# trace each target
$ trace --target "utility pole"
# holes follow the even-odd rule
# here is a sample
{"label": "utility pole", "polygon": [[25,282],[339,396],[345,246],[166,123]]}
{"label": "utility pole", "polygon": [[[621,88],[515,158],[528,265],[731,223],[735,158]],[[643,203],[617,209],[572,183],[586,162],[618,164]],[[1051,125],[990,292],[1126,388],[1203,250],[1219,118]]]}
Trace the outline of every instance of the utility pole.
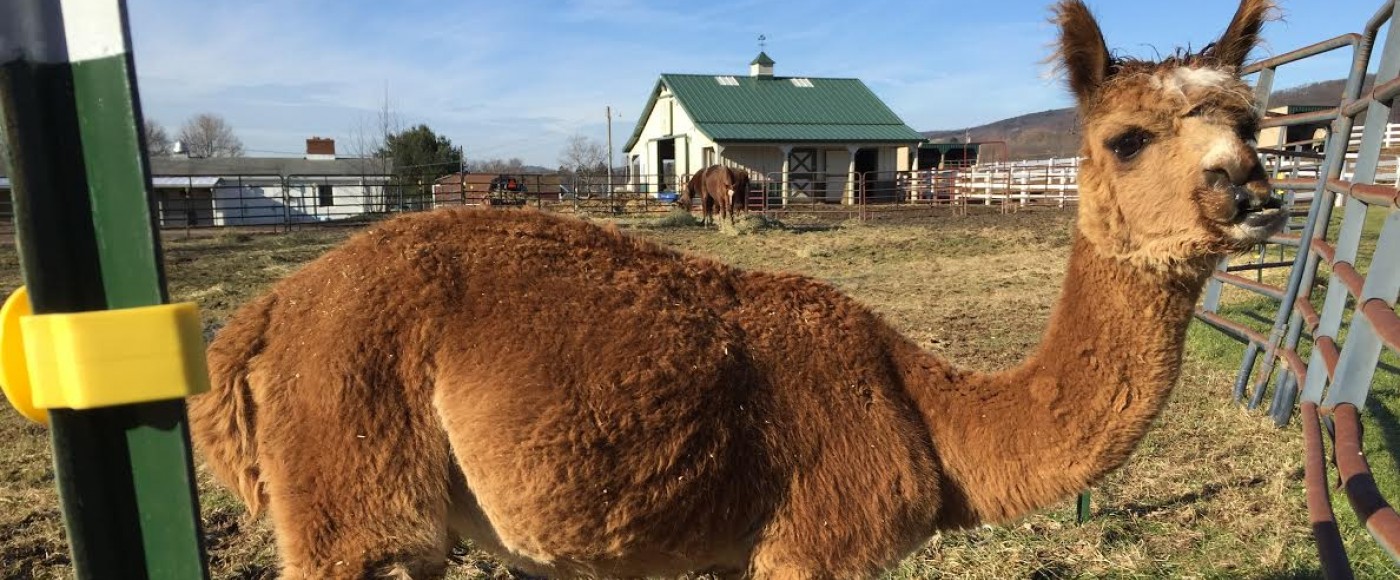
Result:
{"label": "utility pole", "polygon": [[612,123],[611,107],[606,105],[607,127],[607,146],[608,150],[607,159],[607,178],[608,196],[612,197],[614,191],[613,178],[613,152],[612,131],[611,127]]}

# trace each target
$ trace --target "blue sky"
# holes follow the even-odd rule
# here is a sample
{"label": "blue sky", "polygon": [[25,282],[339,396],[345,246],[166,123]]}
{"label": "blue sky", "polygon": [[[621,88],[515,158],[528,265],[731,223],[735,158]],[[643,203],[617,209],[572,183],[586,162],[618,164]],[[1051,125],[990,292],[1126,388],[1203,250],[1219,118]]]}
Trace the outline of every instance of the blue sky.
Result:
{"label": "blue sky", "polygon": [[[137,0],[128,3],[144,114],[174,131],[192,114],[215,111],[230,121],[251,155],[299,154],[308,135],[334,137],[345,154],[355,129],[371,122],[387,91],[390,105],[406,123],[425,123],[463,147],[469,159],[520,157],[527,163],[557,167],[562,143],[575,133],[605,141],[605,105],[614,108],[613,139],[620,150],[660,73],[745,74],[763,33],[778,75],[854,77],[862,79],[916,130],[952,129],[1071,104],[1067,94],[1042,61],[1049,52],[1055,31],[1047,21],[1049,0],[925,0],[894,2],[731,0],[679,3],[632,0],[386,1],[338,0]],[[1232,0],[1182,0],[1163,2],[1090,0],[1110,46],[1128,54],[1148,57],[1186,43],[1199,47],[1220,34],[1235,9]],[[1280,0],[1285,19],[1265,27],[1266,45],[1254,54],[1265,57],[1360,28],[1381,2],[1369,0]],[[1343,76],[1350,53],[1342,51],[1280,72],[1277,87]]]}

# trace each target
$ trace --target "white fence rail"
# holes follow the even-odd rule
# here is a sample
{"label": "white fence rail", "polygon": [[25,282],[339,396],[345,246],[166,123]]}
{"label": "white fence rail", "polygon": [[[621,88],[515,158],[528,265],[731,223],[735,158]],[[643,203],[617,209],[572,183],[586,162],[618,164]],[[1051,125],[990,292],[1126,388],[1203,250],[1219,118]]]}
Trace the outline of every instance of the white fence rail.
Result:
{"label": "white fence rail", "polygon": [[908,194],[911,202],[929,201],[981,205],[1013,204],[1020,205],[1053,205],[1061,207],[1077,201],[1078,189],[1077,179],[1079,158],[1054,158],[981,164],[958,169],[915,171],[901,178],[900,188]]}
{"label": "white fence rail", "polygon": [[[938,170],[911,172],[907,187],[914,193],[913,199],[938,198],[976,204],[1047,204],[1062,205],[1077,201],[1079,158],[1052,158],[1046,159],[980,164],[956,170]],[[1320,160],[1265,152],[1262,158],[1270,175],[1276,178],[1317,179]],[[1380,156],[1375,183],[1400,185],[1400,151]],[[1392,150],[1400,149],[1400,123],[1390,123],[1383,136],[1383,147]],[[1347,163],[1343,169],[1343,179],[1350,179],[1354,170],[1355,150],[1360,146],[1360,137],[1351,140]]]}

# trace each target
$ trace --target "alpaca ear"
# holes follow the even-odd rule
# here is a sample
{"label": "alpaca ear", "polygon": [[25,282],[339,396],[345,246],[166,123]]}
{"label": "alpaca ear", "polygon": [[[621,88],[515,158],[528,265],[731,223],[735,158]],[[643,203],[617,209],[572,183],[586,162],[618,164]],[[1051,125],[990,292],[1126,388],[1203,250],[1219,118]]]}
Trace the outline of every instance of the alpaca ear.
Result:
{"label": "alpaca ear", "polygon": [[1067,73],[1069,86],[1080,102],[1086,102],[1111,73],[1112,60],[1098,24],[1086,5],[1080,0],[1061,0],[1054,10],[1055,14],[1054,20],[1060,29],[1059,48],[1055,57],[1059,64]]}
{"label": "alpaca ear", "polygon": [[1249,53],[1257,45],[1263,24],[1269,18],[1275,4],[1270,0],[1242,0],[1237,11],[1222,37],[1216,41],[1210,51],[1211,55],[1219,65],[1238,68],[1242,66]]}

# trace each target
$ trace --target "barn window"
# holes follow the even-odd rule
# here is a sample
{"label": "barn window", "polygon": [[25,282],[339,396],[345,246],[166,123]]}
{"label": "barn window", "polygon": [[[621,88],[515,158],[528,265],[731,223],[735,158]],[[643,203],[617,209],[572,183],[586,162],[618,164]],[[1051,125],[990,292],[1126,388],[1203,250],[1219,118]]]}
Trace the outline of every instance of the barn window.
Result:
{"label": "barn window", "polygon": [[793,85],[797,87],[809,88],[813,88],[814,86],[810,79],[806,78],[792,78],[790,80]]}
{"label": "barn window", "polygon": [[332,185],[317,185],[318,201],[318,205],[322,207],[332,206],[334,201],[333,190]]}
{"label": "barn window", "polygon": [[715,79],[717,83],[723,86],[739,86],[738,80],[733,76],[716,76]]}

